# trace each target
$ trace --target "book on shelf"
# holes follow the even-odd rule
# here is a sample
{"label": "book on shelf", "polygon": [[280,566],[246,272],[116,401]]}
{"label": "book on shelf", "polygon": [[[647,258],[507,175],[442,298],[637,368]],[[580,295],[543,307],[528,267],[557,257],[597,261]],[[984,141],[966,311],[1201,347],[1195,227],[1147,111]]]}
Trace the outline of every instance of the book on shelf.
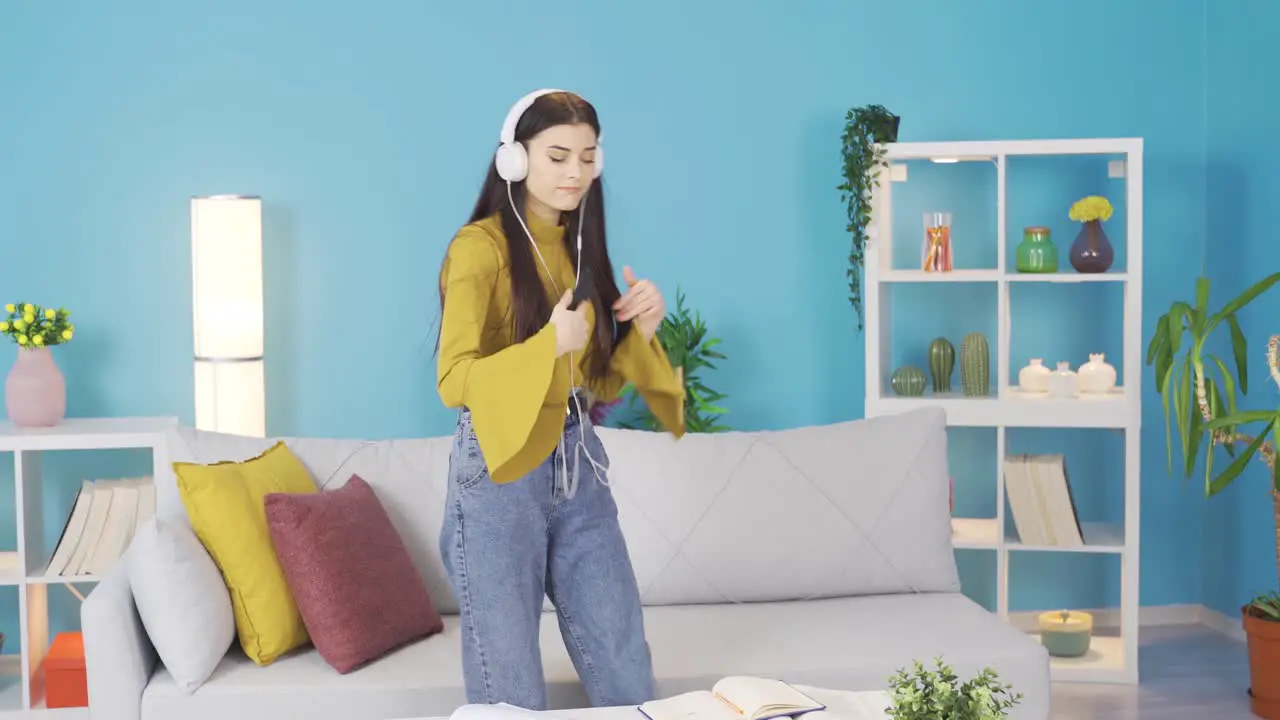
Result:
{"label": "book on shelf", "polygon": [[154,515],[156,503],[154,480],[150,477],[84,480],[45,571],[45,577],[102,576],[122,557],[139,528]]}
{"label": "book on shelf", "polygon": [[650,720],[763,720],[824,710],[826,706],[788,683],[776,679],[748,676],[728,676],[715,683],[711,690],[698,690],[646,702],[638,706],[639,711]]}
{"label": "book on shelf", "polygon": [[1005,488],[1017,533],[1021,544],[1035,546],[1080,547],[1085,545],[1085,538],[1072,492],[1064,454],[1022,455],[1010,455],[1004,462]]}

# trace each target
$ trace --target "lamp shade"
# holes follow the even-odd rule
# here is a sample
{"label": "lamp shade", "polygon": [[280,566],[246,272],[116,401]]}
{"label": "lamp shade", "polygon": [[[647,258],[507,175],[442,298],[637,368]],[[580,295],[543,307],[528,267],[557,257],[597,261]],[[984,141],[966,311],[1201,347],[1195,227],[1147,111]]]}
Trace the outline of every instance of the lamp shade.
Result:
{"label": "lamp shade", "polygon": [[259,437],[265,434],[264,325],[261,199],[253,196],[219,195],[191,199],[191,220],[196,426],[202,429]]}

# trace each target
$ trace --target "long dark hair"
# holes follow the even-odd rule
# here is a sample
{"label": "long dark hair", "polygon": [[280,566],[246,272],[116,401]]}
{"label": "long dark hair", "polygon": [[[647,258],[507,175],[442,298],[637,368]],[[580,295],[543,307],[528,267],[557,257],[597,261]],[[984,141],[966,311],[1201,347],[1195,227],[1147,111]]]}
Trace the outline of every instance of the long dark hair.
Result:
{"label": "long dark hair", "polygon": [[[506,180],[501,179],[492,160],[468,222],[473,223],[500,213],[502,231],[507,240],[514,321],[515,342],[523,342],[543,328],[549,320],[552,307],[541,278],[543,271],[535,257],[524,229],[514,213],[524,211],[527,193],[524,181],[512,183],[509,199]],[[614,347],[630,328],[630,321],[616,322],[611,307],[620,297],[607,247],[605,209],[600,178],[594,178],[584,201],[572,211],[561,213],[561,224],[564,228],[563,241],[571,262],[577,263],[577,234],[585,204],[586,216],[582,229],[583,249],[582,268],[590,271],[595,284],[591,298],[595,313],[595,327],[589,347],[590,361],[586,371],[590,378],[598,379],[607,376]],[[596,111],[590,103],[573,93],[559,92],[540,96],[524,113],[515,128],[514,139],[527,145],[529,139],[551,127],[564,124],[588,123],[600,135],[600,127]],[[445,300],[444,280],[441,276],[440,299],[442,311]]]}

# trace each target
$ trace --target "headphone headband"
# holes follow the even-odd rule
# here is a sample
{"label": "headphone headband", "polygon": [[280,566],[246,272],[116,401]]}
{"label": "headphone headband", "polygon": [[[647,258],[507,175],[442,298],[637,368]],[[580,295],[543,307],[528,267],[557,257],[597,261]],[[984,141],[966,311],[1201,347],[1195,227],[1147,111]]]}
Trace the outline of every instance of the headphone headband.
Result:
{"label": "headphone headband", "polygon": [[536,100],[545,95],[564,91],[556,89],[541,89],[532,92],[519,99],[510,109],[503,123],[500,135],[500,141],[504,144],[511,144],[515,142],[515,129],[521,117]]}
{"label": "headphone headband", "polygon": [[[509,110],[504,120],[500,134],[500,145],[495,155],[495,163],[498,175],[508,182],[522,181],[527,175],[528,169],[527,153],[523,145],[515,140],[515,130],[521,117],[536,100],[545,95],[565,91],[557,89],[541,89],[532,92],[519,99]],[[604,157],[602,137],[604,133],[599,133],[597,139],[597,146],[594,167],[594,175],[597,179],[602,174]]]}

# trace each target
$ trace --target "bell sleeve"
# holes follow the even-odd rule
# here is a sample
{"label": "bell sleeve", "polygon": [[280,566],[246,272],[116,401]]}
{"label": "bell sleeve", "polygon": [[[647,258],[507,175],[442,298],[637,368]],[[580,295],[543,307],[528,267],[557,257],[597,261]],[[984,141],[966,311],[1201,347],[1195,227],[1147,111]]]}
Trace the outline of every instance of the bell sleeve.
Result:
{"label": "bell sleeve", "polygon": [[556,334],[551,322],[525,342],[513,344],[488,355],[482,355],[482,336],[503,261],[493,239],[480,228],[465,227],[450,244],[442,279],[444,295],[438,363],[438,392],[446,408],[468,407],[477,439],[491,475],[500,476],[505,465],[525,446],[550,388],[556,360]]}
{"label": "bell sleeve", "polygon": [[672,367],[668,357],[656,336],[646,343],[638,329],[633,324],[630,330],[615,350],[611,359],[609,376],[593,384],[591,389],[599,400],[609,402],[617,398],[623,387],[628,383],[633,384],[649,409],[662,426],[678,438],[685,434],[686,428],[684,413],[685,391],[680,373]]}

